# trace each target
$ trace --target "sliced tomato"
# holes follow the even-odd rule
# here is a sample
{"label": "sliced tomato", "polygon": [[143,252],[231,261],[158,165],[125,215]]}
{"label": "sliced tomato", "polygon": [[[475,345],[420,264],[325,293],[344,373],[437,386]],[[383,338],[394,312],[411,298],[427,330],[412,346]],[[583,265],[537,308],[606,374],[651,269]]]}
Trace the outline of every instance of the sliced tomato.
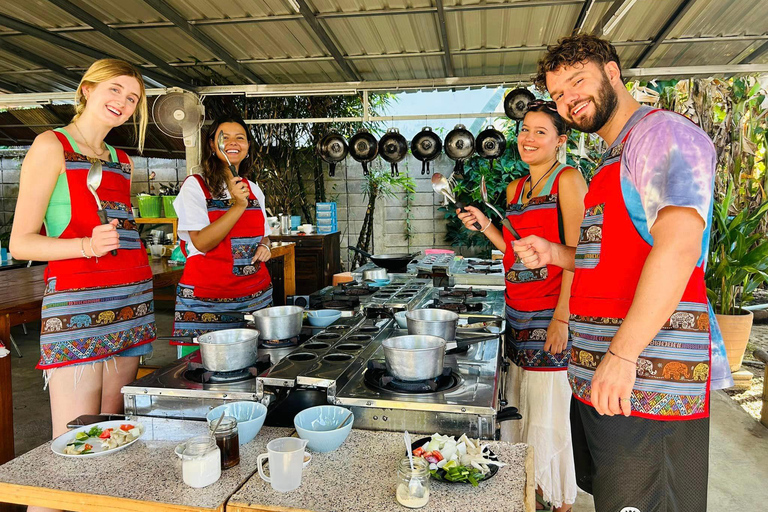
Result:
{"label": "sliced tomato", "polygon": [[94,447],[91,445],[86,443],[84,446],[84,450],[82,451],[87,451],[92,449]]}
{"label": "sliced tomato", "polygon": [[419,457],[424,456],[422,455],[426,452],[425,451],[423,447],[419,447],[414,450],[413,451],[413,455]]}
{"label": "sliced tomato", "polygon": [[444,458],[441,453],[437,450],[433,450],[432,453],[432,455],[436,458],[438,462],[444,459]]}
{"label": "sliced tomato", "polygon": [[99,436],[99,438],[103,439],[107,439],[111,437],[111,433],[114,429],[112,428],[110,428],[103,431],[102,432]]}
{"label": "sliced tomato", "polygon": [[124,431],[128,431],[134,428],[135,428],[135,426],[130,424],[122,424],[121,426],[120,424],[120,429]]}

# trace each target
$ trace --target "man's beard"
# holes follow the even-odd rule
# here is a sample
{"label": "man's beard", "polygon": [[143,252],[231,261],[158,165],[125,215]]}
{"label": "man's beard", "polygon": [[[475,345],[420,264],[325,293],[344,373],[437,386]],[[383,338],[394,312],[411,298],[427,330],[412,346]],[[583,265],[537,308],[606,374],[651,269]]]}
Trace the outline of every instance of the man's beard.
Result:
{"label": "man's beard", "polygon": [[609,81],[607,76],[603,71],[603,77],[597,98],[592,97],[591,100],[595,107],[595,115],[591,118],[585,117],[577,121],[570,117],[564,120],[570,127],[586,133],[594,133],[601,129],[609,120],[613,114],[617,106],[618,98]]}

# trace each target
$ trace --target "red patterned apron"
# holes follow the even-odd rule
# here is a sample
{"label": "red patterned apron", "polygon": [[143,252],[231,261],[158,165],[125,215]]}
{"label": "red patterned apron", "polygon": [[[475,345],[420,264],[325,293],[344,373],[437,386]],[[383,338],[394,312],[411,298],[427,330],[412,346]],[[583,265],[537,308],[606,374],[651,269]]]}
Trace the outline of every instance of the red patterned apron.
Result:
{"label": "red patterned apron", "polygon": [[[552,319],[561,289],[562,268],[551,265],[529,270],[517,257],[512,247],[513,237],[507,229],[502,230],[507,249],[503,260],[505,269],[507,331],[506,336],[506,354],[518,367],[534,371],[547,371],[566,370],[570,345],[562,354],[552,354],[543,350],[546,341],[547,329]],[[556,243],[562,243],[561,228],[562,224],[558,203],[559,181],[562,171],[571,167],[561,166],[548,181],[542,195],[531,198],[528,203],[523,204],[520,200],[525,184],[531,178],[520,180],[506,213],[509,221],[522,237],[536,235]]]}
{"label": "red patterned apron", "polygon": [[[576,253],[575,273],[570,303],[571,319],[570,326],[573,339],[568,375],[576,398],[590,405],[590,386],[595,369],[602,359],[631,305],[644,264],[652,247],[638,233],[629,215],[621,189],[621,153],[630,133],[630,129],[619,145],[608,152],[591,182],[585,201],[586,209]],[[651,419],[678,420],[707,417],[709,413],[709,388],[710,338],[703,264],[694,269],[678,306],[664,326],[640,355],[637,362],[637,378],[631,397],[632,415]]]}

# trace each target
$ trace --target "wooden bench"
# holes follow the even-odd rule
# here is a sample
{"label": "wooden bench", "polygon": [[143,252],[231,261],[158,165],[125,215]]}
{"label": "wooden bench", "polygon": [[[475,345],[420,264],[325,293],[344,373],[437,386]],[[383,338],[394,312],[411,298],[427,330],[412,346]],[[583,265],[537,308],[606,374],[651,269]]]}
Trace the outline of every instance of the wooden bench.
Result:
{"label": "wooden bench", "polygon": [[760,421],[764,426],[768,427],[768,352],[761,349],[758,349],[753,352],[754,357],[765,364],[764,369],[763,383],[762,402],[761,417]]}

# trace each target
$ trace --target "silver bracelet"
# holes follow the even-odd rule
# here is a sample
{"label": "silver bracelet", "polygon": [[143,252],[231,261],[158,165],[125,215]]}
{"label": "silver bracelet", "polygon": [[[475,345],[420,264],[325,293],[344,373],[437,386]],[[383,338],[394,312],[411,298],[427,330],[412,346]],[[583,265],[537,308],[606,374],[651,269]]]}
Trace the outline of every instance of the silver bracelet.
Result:
{"label": "silver bracelet", "polygon": [[489,221],[485,228],[481,229],[480,232],[483,233],[490,227],[492,223],[491,219],[488,219]]}
{"label": "silver bracelet", "polygon": [[84,258],[88,259],[92,258],[92,256],[88,256],[85,251],[84,248],[84,240],[88,237],[85,237],[81,238],[81,253]]}
{"label": "silver bracelet", "polygon": [[260,242],[259,244],[258,242],[258,246],[262,246],[269,250],[271,253],[271,248],[266,244]]}
{"label": "silver bracelet", "polygon": [[89,238],[89,245],[93,255],[94,258],[95,256],[97,263],[98,261],[98,255],[96,255],[94,248],[93,250],[92,242],[92,238],[93,237]]}

